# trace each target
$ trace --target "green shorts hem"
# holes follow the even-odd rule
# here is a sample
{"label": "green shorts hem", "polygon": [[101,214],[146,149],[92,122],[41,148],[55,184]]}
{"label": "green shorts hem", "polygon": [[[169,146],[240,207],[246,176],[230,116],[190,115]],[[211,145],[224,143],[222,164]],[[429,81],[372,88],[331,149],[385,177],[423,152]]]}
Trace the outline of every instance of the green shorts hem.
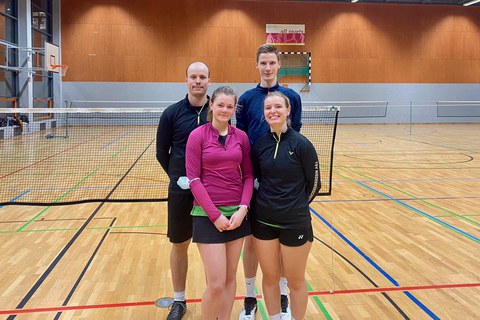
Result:
{"label": "green shorts hem", "polygon": [[[223,216],[229,217],[233,215],[239,209],[239,205],[235,205],[233,206],[218,206],[216,207],[220,212]],[[202,216],[206,217],[208,216],[204,209],[200,206],[193,206],[192,210],[190,214],[193,216]]]}

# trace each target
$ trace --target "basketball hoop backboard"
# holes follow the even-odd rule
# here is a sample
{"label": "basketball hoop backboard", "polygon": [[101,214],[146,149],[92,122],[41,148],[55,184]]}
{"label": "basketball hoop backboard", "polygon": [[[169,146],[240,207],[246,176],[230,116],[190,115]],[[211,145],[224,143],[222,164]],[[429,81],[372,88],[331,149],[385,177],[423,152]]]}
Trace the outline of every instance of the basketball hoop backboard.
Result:
{"label": "basketball hoop backboard", "polygon": [[60,65],[59,47],[56,45],[52,44],[48,42],[45,42],[45,49],[44,64],[44,68],[48,71],[54,72],[56,73],[60,72],[60,69],[55,67],[55,68],[52,66],[56,66]]}

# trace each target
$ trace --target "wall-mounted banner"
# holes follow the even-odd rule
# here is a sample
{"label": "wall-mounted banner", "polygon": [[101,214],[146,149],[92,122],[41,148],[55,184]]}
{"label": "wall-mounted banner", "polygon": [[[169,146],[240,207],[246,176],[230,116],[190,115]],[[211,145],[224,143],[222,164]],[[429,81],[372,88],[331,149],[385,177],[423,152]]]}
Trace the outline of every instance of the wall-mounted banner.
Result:
{"label": "wall-mounted banner", "polygon": [[304,45],[305,37],[305,25],[289,24],[266,24],[266,43],[274,44],[297,45]]}

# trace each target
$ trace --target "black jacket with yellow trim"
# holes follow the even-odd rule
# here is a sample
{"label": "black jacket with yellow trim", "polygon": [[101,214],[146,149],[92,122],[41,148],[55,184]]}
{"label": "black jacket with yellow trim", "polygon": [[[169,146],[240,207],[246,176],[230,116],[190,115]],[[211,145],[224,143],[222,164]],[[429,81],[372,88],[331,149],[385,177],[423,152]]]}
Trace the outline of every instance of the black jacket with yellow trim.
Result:
{"label": "black jacket with yellow trim", "polygon": [[316,196],[321,186],[319,163],[316,151],[312,143],[305,137],[289,127],[286,132],[278,136],[271,132],[260,137],[254,144],[252,150],[252,161],[255,174],[260,184],[255,201],[251,205],[253,218],[266,223],[289,229],[304,228],[311,220],[309,209],[309,204]]}

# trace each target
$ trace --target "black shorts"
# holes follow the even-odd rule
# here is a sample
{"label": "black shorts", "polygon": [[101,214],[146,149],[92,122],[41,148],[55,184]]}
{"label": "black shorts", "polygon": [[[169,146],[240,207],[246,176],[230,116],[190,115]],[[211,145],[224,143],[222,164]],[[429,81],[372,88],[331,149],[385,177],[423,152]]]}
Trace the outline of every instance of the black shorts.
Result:
{"label": "black shorts", "polygon": [[251,234],[250,224],[247,219],[244,219],[241,225],[237,228],[233,230],[226,231],[220,232],[210,220],[208,217],[198,216],[193,216],[193,242],[198,243],[225,243],[242,238],[246,236]]}
{"label": "black shorts", "polygon": [[190,213],[193,207],[194,196],[189,192],[177,192],[169,191],[168,198],[168,226],[167,235],[171,243],[181,243],[192,238],[192,217]]}
{"label": "black shorts", "polygon": [[304,245],[307,241],[313,242],[313,231],[311,223],[301,229],[287,229],[270,226],[256,220],[252,222],[252,235],[256,238],[260,240],[272,240],[278,238],[280,243],[286,246],[293,247],[300,246]]}

